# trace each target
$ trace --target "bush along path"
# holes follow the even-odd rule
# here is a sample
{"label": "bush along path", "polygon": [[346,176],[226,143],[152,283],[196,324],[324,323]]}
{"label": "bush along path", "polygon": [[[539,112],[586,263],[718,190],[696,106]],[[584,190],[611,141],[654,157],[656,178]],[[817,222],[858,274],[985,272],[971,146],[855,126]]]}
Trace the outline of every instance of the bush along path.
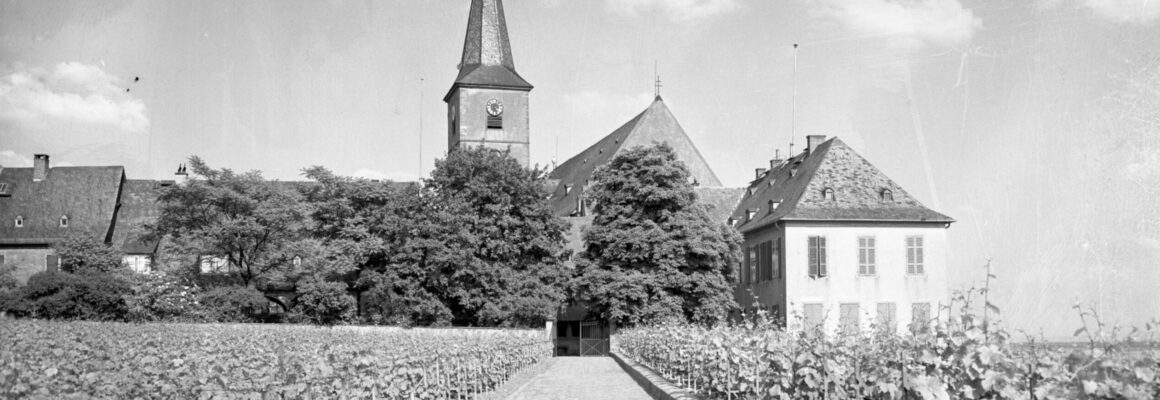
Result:
{"label": "bush along path", "polygon": [[[1095,320],[1091,334],[1085,326],[1075,333],[1088,344],[1078,347],[1045,346],[1040,342],[1012,343],[1004,330],[989,328],[965,306],[959,316],[927,333],[907,336],[883,332],[830,337],[782,330],[771,324],[761,323],[730,327],[662,326],[624,329],[614,339],[618,352],[657,371],[673,383],[709,398],[734,399],[799,399],[844,398],[893,399],[1160,399],[1160,324],[1154,322],[1121,337]],[[1095,317],[1090,313],[1080,311],[1086,323]]]}

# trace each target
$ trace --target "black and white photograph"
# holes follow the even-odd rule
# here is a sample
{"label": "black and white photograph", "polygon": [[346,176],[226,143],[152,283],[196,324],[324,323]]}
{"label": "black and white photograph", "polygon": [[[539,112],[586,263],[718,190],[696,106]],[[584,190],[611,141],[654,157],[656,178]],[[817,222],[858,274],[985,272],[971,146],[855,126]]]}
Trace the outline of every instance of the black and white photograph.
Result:
{"label": "black and white photograph", "polygon": [[0,0],[0,399],[455,399],[513,400],[830,399],[925,400],[974,399],[1160,399],[1160,0]]}

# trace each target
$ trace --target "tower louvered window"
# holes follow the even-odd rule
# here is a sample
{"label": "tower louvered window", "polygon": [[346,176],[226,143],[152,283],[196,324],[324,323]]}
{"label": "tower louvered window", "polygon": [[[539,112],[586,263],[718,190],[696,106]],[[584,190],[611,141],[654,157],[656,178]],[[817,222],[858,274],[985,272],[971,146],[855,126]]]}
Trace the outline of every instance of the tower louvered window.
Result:
{"label": "tower louvered window", "polygon": [[503,129],[503,120],[502,115],[493,116],[489,115],[487,118],[487,129]]}

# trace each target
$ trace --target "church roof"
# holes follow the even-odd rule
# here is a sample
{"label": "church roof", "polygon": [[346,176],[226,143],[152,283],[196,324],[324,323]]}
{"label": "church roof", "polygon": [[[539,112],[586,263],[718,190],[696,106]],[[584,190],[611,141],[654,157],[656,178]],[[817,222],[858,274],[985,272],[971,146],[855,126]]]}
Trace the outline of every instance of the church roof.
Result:
{"label": "church roof", "polygon": [[[125,168],[118,166],[101,166],[97,167],[53,167],[48,169],[46,178],[40,181],[33,182],[33,168],[0,168],[0,184],[6,184],[7,195],[0,196],[0,244],[50,244],[74,232],[82,232],[100,240],[108,240],[112,230]],[[68,227],[60,227],[61,216],[68,216]],[[23,220],[23,227],[15,227],[15,221],[18,216]]]}
{"label": "church roof", "polygon": [[[516,72],[503,10],[502,0],[472,0],[462,57],[459,67],[459,73],[452,88],[463,86],[531,90],[532,86]],[[449,93],[445,101],[451,97]]]}
{"label": "church roof", "polygon": [[[806,151],[783,162],[754,181],[747,187],[745,196],[731,215],[737,222],[735,226],[743,233],[754,231],[781,221],[927,222],[934,223],[955,222],[952,218],[925,207],[901,187],[838,138],[833,138],[820,144],[812,151]],[[825,197],[826,189],[833,190],[832,200]],[[771,213],[771,201],[779,204]]]}
{"label": "church roof", "polygon": [[561,164],[551,172],[549,179],[560,181],[552,193],[550,201],[557,215],[568,215],[575,210],[578,198],[582,195],[596,168],[606,163],[622,150],[661,142],[666,143],[674,149],[679,160],[685,163],[694,179],[703,187],[720,187],[721,183],[659,95],[647,109],[585,150]]}

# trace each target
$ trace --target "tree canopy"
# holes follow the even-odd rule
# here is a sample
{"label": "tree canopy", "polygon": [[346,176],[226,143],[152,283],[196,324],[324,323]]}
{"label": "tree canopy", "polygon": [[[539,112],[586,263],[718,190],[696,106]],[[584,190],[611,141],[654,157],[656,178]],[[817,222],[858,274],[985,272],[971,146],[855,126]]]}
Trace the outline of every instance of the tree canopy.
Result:
{"label": "tree canopy", "polygon": [[309,210],[297,192],[286,185],[264,179],[258,171],[237,173],[229,169],[212,169],[199,158],[195,156],[190,158],[190,166],[197,179],[191,179],[186,184],[171,186],[160,195],[161,210],[159,218],[152,227],[152,235],[170,237],[188,244],[194,256],[211,256],[225,259],[232,273],[236,274],[247,286],[261,274],[287,264],[292,255],[286,252],[288,244],[299,237]]}
{"label": "tree canopy", "polygon": [[687,169],[668,145],[661,144],[648,147],[636,147],[618,155],[594,173],[594,183],[587,195],[595,216],[592,224],[584,234],[585,249],[580,258],[574,287],[579,299],[587,302],[590,312],[622,323],[639,324],[674,318],[698,323],[711,324],[724,320],[737,306],[733,299],[731,284],[741,241],[739,233],[711,219],[705,205],[696,204],[696,194]]}

